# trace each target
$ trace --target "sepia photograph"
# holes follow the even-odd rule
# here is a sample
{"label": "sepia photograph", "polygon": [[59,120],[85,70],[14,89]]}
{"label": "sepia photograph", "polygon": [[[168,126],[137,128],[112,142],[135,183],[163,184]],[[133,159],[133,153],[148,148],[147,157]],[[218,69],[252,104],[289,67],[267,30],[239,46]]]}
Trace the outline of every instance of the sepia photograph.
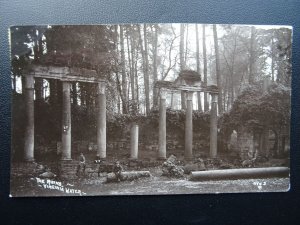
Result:
{"label": "sepia photograph", "polygon": [[11,60],[11,119],[11,142],[10,197],[70,196],[137,195],[202,194],[213,193],[286,192],[290,190],[290,139],[292,52],[292,26],[274,25],[204,24],[183,23],[141,24],[53,25],[11,26],[9,32]]}

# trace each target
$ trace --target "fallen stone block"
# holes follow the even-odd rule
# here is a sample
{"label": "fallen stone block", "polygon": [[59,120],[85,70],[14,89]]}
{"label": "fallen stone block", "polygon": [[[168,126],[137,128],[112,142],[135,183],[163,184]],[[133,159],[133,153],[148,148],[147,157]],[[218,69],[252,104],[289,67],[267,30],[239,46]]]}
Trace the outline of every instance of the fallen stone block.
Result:
{"label": "fallen stone block", "polygon": [[56,176],[57,175],[49,171],[48,171],[46,172],[45,172],[39,175],[38,177],[41,178],[55,178]]}
{"label": "fallen stone block", "polygon": [[[151,175],[152,174],[148,171],[127,171],[125,172],[121,172],[120,177],[120,181],[130,181],[138,179],[144,177],[150,177]],[[108,173],[106,182],[117,182],[118,180],[118,178],[115,173]]]}
{"label": "fallen stone block", "polygon": [[173,163],[169,161],[167,161],[163,163],[162,168],[162,174],[163,176],[172,177],[183,177],[184,175],[184,171],[182,167],[183,166],[178,166]]}

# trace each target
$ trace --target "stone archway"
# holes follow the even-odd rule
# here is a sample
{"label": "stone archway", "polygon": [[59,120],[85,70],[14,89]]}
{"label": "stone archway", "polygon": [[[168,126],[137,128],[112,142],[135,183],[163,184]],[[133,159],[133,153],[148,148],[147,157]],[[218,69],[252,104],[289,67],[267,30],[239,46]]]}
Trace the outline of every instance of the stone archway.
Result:
{"label": "stone archway", "polygon": [[97,98],[98,105],[97,112],[97,143],[98,147],[97,154],[102,158],[106,158],[106,105],[105,84],[105,80],[98,77],[96,71],[87,69],[77,68],[62,67],[48,66],[32,65],[29,71],[25,72],[25,103],[26,125],[24,139],[25,139],[24,148],[24,161],[31,162],[35,160],[34,155],[34,78],[54,79],[62,81],[62,90],[63,94],[62,105],[62,113],[61,140],[62,138],[61,160],[72,160],[71,147],[71,110],[70,85],[72,81],[80,82],[95,83],[98,85]]}
{"label": "stone archway", "polygon": [[174,92],[176,91],[185,93],[187,97],[186,100],[186,106],[185,135],[185,152],[184,154],[185,160],[189,160],[193,159],[193,128],[192,113],[193,109],[192,104],[192,97],[194,92],[205,92],[211,94],[211,98],[210,135],[210,158],[217,158],[217,102],[218,88],[215,86],[206,86],[199,84],[197,79],[195,83],[190,83],[187,86],[187,82],[184,82],[177,79],[175,82],[163,81],[156,81],[155,87],[159,89],[160,96],[159,113],[159,142],[158,159],[166,159],[166,93],[169,91]]}

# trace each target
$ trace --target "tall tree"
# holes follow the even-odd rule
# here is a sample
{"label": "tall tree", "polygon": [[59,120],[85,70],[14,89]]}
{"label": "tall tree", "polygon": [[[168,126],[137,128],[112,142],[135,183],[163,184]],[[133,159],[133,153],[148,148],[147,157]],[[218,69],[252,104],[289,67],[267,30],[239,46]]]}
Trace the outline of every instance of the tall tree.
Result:
{"label": "tall tree", "polygon": [[[185,28],[184,24],[181,24],[180,27],[180,52],[179,50],[180,58],[180,71],[184,70],[186,66],[185,64],[184,55],[184,38]],[[182,91],[181,94],[181,108],[185,110],[186,108],[186,97],[185,92]]]}
{"label": "tall tree", "polygon": [[218,38],[217,29],[215,24],[214,23],[213,28],[214,43],[215,51],[216,69],[217,85],[219,89],[218,100],[218,105],[219,113],[222,114],[223,112],[222,95],[221,77],[220,70],[220,60],[219,53]]}
{"label": "tall tree", "polygon": [[[199,39],[198,28],[198,24],[195,24],[196,32],[196,60],[197,68],[197,72],[200,76],[201,78],[200,71],[200,65],[199,48]],[[202,111],[201,92],[197,92],[198,107],[198,111]]]}
{"label": "tall tree", "polygon": [[148,49],[147,32],[147,26],[145,23],[143,27],[144,29],[144,58],[145,62],[144,73],[144,81],[145,89],[146,107],[146,114],[148,115],[150,112],[150,92],[149,75],[149,66],[148,53]]}
{"label": "tall tree", "polygon": [[[207,61],[206,44],[206,39],[205,24],[202,25],[202,29],[203,35],[202,33],[203,39],[202,38],[203,42],[203,67],[204,83],[206,87],[207,85]],[[204,94],[204,110],[206,113],[209,109],[208,98],[206,91]]]}
{"label": "tall tree", "polygon": [[[43,54],[43,50],[42,35],[39,35],[39,30],[37,29],[33,29],[35,30],[35,34],[37,37],[35,38],[33,43],[34,43],[33,49],[34,61],[37,63],[39,63],[40,59],[41,58]],[[37,102],[38,102],[42,101],[43,97],[43,78],[35,78],[35,85],[34,83],[35,89],[35,95]]]}
{"label": "tall tree", "polygon": [[123,113],[126,114],[128,113],[128,106],[127,89],[127,81],[126,70],[125,65],[126,67],[125,60],[125,55],[124,38],[123,25],[121,25],[119,26],[120,32],[120,38],[121,56],[121,61],[122,79],[122,93],[123,97],[122,100],[123,100],[122,105]]}
{"label": "tall tree", "polygon": [[[155,29],[153,45],[153,80],[154,84],[157,82],[158,78],[157,64],[157,60],[158,42],[158,28],[159,30],[158,24],[155,24],[154,27]],[[155,84],[154,86],[153,84],[153,106],[156,107],[158,106],[158,92],[156,87],[155,89]]]}
{"label": "tall tree", "polygon": [[[135,105],[135,91],[134,72],[134,68],[133,48],[133,44],[131,36],[130,37],[132,27],[130,26],[132,25],[127,25],[126,27],[126,31],[127,49],[127,53],[129,72],[129,81],[131,93],[131,102],[130,106],[131,110],[135,113],[136,112]],[[128,100],[129,98],[129,93],[128,94]],[[128,87],[128,92],[129,92],[129,88]]]}
{"label": "tall tree", "polygon": [[254,83],[254,69],[255,53],[254,47],[255,41],[255,28],[253,25],[251,28],[250,49],[249,52],[250,57],[249,55],[249,83],[252,84]]}
{"label": "tall tree", "polygon": [[145,51],[144,49],[140,25],[138,25],[139,38],[139,42],[142,55],[143,69],[144,80],[145,98],[145,108],[146,114],[149,114],[150,110],[150,106],[149,89],[149,78],[148,67],[149,63],[148,62],[147,47],[147,43],[146,24],[144,24],[144,37]]}

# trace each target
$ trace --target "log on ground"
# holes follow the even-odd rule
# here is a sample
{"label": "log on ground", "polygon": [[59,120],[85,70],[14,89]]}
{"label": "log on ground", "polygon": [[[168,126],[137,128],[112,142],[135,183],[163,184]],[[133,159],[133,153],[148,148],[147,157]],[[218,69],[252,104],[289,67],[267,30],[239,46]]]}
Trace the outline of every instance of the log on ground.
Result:
{"label": "log on ground", "polygon": [[226,169],[222,170],[200,171],[195,171],[191,172],[191,175],[190,180],[193,181],[216,180],[228,180],[233,179],[231,180],[240,179],[258,179],[262,178],[283,177],[289,177],[290,170],[286,167],[271,167],[267,168],[258,168],[236,169]]}

